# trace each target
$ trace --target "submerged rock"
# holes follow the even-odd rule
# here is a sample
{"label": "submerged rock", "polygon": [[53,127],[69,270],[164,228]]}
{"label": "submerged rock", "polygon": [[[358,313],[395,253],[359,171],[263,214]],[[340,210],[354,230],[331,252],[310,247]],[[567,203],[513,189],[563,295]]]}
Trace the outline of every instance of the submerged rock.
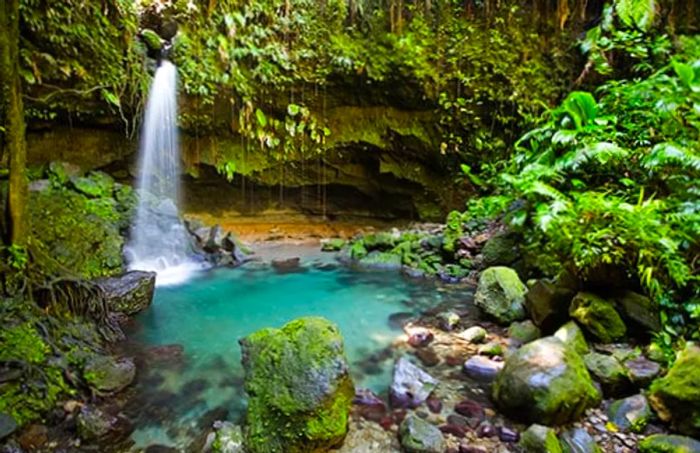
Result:
{"label": "submerged rock", "polygon": [[691,438],[678,435],[672,435],[656,434],[648,437],[641,441],[638,446],[640,453],[700,453],[700,441]]}
{"label": "submerged rock", "polygon": [[576,352],[554,337],[545,337],[523,346],[506,360],[504,368],[498,375],[493,386],[492,395],[496,404],[506,415],[525,421],[550,425],[555,424],[562,424],[575,420],[588,408],[597,405],[600,401],[600,395],[593,383],[581,357]]}
{"label": "submerged rock", "polygon": [[604,299],[594,294],[590,293],[580,292],[573,298],[569,311],[570,315],[575,319],[589,332],[599,340],[604,343],[609,343],[624,336],[626,332],[626,327],[619,315],[612,304]]}
{"label": "submerged rock", "polygon": [[316,317],[307,317],[291,321],[280,329],[269,328],[260,330],[241,340],[242,360],[245,371],[245,389],[249,396],[246,420],[246,449],[253,453],[259,452],[280,451],[295,453],[310,451],[324,451],[341,443],[347,432],[349,414],[355,393],[344,351],[343,340],[337,327],[325,319]]}
{"label": "submerged rock", "polygon": [[86,363],[83,372],[83,376],[90,386],[99,392],[110,393],[118,392],[122,390],[132,383],[135,377],[136,369],[134,362],[130,359],[126,358],[116,359],[110,356],[97,356]]}
{"label": "submerged rock", "polygon": [[663,421],[668,422],[680,433],[695,437],[700,437],[700,346],[689,342],[680,353],[666,376],[653,382],[650,388],[650,401],[659,416]]}
{"label": "submerged rock", "polygon": [[399,433],[401,445],[406,453],[443,453],[445,448],[445,443],[443,435],[439,429],[428,422],[414,415],[408,415],[400,425]]}
{"label": "submerged rock", "polygon": [[491,267],[483,271],[480,276],[478,285],[474,300],[475,304],[487,314],[503,324],[511,323],[525,318],[524,300],[527,289],[514,270],[506,267]]}
{"label": "submerged rock", "polygon": [[546,426],[535,424],[533,424],[521,434],[519,445],[524,452],[525,453],[562,453],[562,448],[554,430]]}
{"label": "submerged rock", "polygon": [[474,344],[481,343],[485,340],[487,335],[487,331],[483,327],[477,326],[472,326],[461,332],[458,336],[468,342]]}
{"label": "submerged rock", "polygon": [[300,257],[292,257],[290,258],[283,258],[273,259],[271,262],[273,269],[279,273],[285,273],[296,272],[301,270],[300,261]]}
{"label": "submerged rock", "polygon": [[149,307],[152,301],[154,293],[156,277],[156,272],[130,271],[120,276],[107,278],[98,279],[97,282],[102,289],[106,298],[107,303],[110,310],[124,313],[128,315],[132,315],[144,310]]}
{"label": "submerged rock", "polygon": [[394,366],[392,383],[390,389],[390,398],[392,406],[401,408],[408,407],[416,407],[425,401],[439,382],[429,374],[409,361],[406,357],[400,357]]}

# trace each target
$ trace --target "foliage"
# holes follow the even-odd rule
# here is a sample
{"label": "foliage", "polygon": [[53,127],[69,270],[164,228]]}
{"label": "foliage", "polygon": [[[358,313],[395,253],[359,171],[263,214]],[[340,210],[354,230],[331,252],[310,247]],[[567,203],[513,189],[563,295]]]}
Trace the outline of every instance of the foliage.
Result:
{"label": "foliage", "polygon": [[682,334],[684,325],[700,322],[698,279],[700,205],[698,201],[700,174],[700,93],[696,79],[700,65],[697,55],[700,40],[685,38],[672,59],[646,77],[629,80],[612,80],[601,86],[596,94],[580,91],[571,92],[559,106],[551,111],[543,125],[525,134],[516,144],[516,153],[509,163],[509,171],[496,183],[511,209],[502,211],[512,228],[522,231],[534,262],[546,273],[555,274],[561,266],[572,268],[584,279],[592,278],[604,269],[622,269],[642,287],[664,310],[672,338]]}

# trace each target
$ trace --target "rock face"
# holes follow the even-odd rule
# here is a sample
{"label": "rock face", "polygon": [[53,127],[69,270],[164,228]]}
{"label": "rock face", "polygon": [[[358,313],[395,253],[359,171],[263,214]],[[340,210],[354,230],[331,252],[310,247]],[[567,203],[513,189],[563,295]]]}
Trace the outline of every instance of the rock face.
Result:
{"label": "rock face", "polygon": [[525,453],[562,453],[562,449],[555,431],[551,428],[542,425],[534,424],[521,434],[519,445]]}
{"label": "rock face", "polygon": [[103,393],[112,393],[121,391],[133,382],[135,377],[136,369],[134,362],[130,359],[124,358],[117,360],[110,356],[97,356],[86,364],[83,371],[83,375],[86,381],[96,390]]}
{"label": "rock face", "polygon": [[308,317],[295,320],[278,329],[269,328],[260,330],[241,340],[242,360],[245,371],[245,389],[249,396],[246,433],[246,450],[253,453],[276,451],[293,453],[325,451],[341,443],[347,433],[349,413],[355,393],[344,352],[343,340],[337,327],[323,318]]}
{"label": "rock face", "polygon": [[156,276],[156,272],[132,271],[124,274],[122,276],[99,279],[98,284],[103,290],[109,306],[111,310],[127,314],[132,315],[144,310],[149,307],[152,301],[154,292]]}
{"label": "rock face", "polygon": [[525,311],[524,302],[527,289],[514,270],[506,267],[489,267],[481,273],[475,297],[475,304],[487,314],[501,323],[506,324],[525,319]]}
{"label": "rock face", "polygon": [[639,443],[639,451],[642,453],[696,453],[700,452],[700,441],[687,437],[676,435],[670,435],[656,434],[646,438]]}
{"label": "rock face", "polygon": [[443,434],[439,429],[428,422],[414,415],[410,415],[401,423],[399,433],[401,445],[406,453],[444,453],[445,445]]}
{"label": "rock face", "polygon": [[700,347],[690,342],[679,355],[676,361],[666,376],[653,382],[650,388],[650,402],[662,420],[669,422],[680,433],[695,437],[700,437]]}
{"label": "rock face", "polygon": [[426,372],[412,363],[405,357],[400,357],[394,366],[392,383],[390,389],[390,398],[391,402],[394,407],[416,407],[426,400],[430,394],[437,385],[438,381]]}
{"label": "rock face", "polygon": [[624,336],[627,328],[611,303],[592,293],[580,292],[573,299],[568,313],[575,319],[589,332],[599,340],[604,343],[609,343]]}
{"label": "rock face", "polygon": [[524,421],[549,425],[566,423],[576,419],[588,408],[600,403],[600,395],[593,383],[581,357],[572,349],[567,347],[559,340],[553,337],[545,337],[523,346],[506,360],[504,368],[497,376],[492,391],[493,400],[505,414]]}

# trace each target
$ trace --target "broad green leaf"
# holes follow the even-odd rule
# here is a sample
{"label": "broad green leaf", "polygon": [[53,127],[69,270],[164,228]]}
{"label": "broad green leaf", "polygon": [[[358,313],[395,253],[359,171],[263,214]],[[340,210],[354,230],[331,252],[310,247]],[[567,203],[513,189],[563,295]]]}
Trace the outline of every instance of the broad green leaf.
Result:
{"label": "broad green leaf", "polygon": [[267,124],[267,119],[263,111],[258,108],[255,112],[258,123],[261,127],[265,127]]}
{"label": "broad green leaf", "polygon": [[622,23],[629,27],[636,27],[644,31],[649,30],[654,21],[656,12],[656,0],[615,0],[615,10]]}

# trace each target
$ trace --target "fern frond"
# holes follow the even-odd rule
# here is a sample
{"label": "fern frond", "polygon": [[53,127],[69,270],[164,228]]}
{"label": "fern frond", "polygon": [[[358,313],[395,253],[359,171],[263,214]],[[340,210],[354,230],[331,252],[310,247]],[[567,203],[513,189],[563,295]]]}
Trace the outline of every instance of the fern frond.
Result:
{"label": "fern frond", "polygon": [[680,167],[687,170],[700,171],[700,155],[693,150],[670,142],[665,142],[655,145],[650,154],[644,158],[642,163],[643,167],[652,171],[656,171],[662,168],[672,165]]}
{"label": "fern frond", "polygon": [[555,162],[555,167],[560,171],[573,170],[577,170],[586,163],[593,161],[601,165],[605,165],[612,160],[617,159],[621,159],[629,155],[627,150],[609,142],[598,142],[567,153]]}

